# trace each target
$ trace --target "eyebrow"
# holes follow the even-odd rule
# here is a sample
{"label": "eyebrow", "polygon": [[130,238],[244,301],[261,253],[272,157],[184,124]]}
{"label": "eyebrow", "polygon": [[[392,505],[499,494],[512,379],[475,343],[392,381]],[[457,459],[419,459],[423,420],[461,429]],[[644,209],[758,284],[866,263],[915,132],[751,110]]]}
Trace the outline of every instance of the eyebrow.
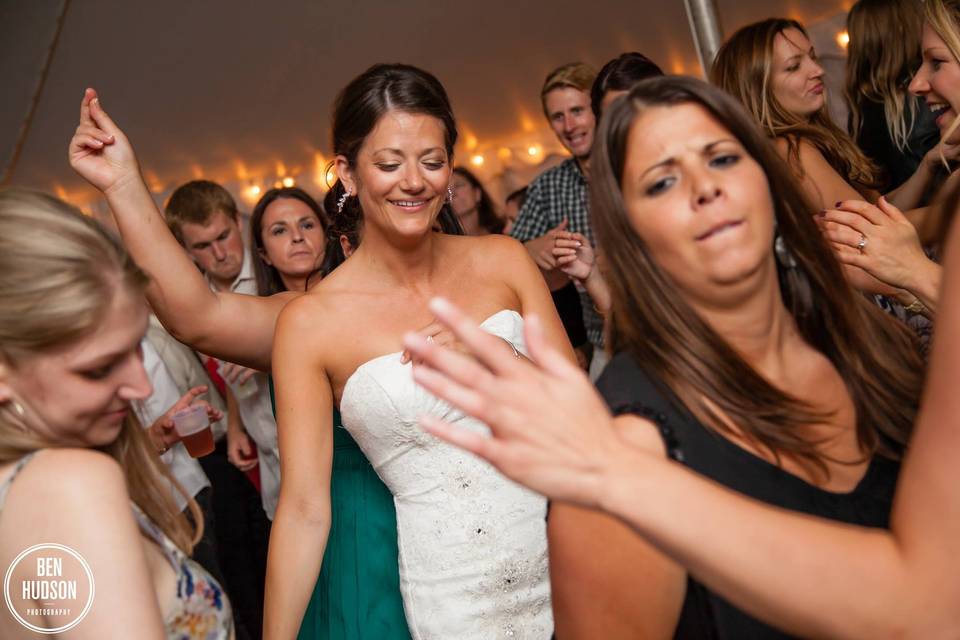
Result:
{"label": "eyebrow", "polygon": [[[649,173],[658,168],[666,166],[670,166],[676,163],[675,157],[669,157],[651,166],[643,172],[640,177],[643,178]],[[727,138],[723,139],[719,139],[707,144],[701,149],[701,153],[709,153],[718,145],[729,142],[735,142],[734,138]]]}
{"label": "eyebrow", "polygon": [[[297,223],[305,222],[304,221],[316,219],[314,215],[305,215],[296,220]],[[270,227],[274,227],[280,225],[284,226],[288,223],[284,220],[281,220],[270,224]]]}
{"label": "eyebrow", "polygon": [[129,349],[125,348],[119,350],[100,355],[87,362],[81,363],[72,368],[74,371],[79,372],[91,369],[98,369],[115,363],[119,361],[128,353]]}
{"label": "eyebrow", "polygon": [[[405,154],[402,150],[394,148],[381,148],[373,151],[373,155],[383,152],[391,153],[402,156]],[[443,147],[434,147],[427,149],[420,152],[420,156],[439,151],[443,151]]]}

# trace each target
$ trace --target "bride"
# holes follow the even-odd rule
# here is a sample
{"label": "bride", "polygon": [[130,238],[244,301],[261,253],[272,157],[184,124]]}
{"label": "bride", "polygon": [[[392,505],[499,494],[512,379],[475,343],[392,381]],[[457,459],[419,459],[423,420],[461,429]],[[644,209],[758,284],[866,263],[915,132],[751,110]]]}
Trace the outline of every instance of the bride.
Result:
{"label": "bride", "polygon": [[[405,65],[376,65],[353,80],[340,95],[334,110],[333,145],[336,157],[338,205],[362,215],[362,242],[350,259],[310,291],[284,305],[277,321],[271,366],[277,385],[277,412],[281,461],[281,493],[270,542],[265,613],[265,638],[294,638],[319,571],[330,522],[329,484],[332,448],[331,409],[339,405],[345,425],[393,494],[396,503],[401,587],[408,622],[413,638],[549,637],[552,630],[543,499],[503,478],[487,464],[423,433],[416,424],[420,415],[431,414],[479,431],[487,427],[457,412],[416,386],[400,340],[405,331],[419,330],[442,344],[452,342],[451,335],[439,329],[425,303],[437,294],[453,300],[498,340],[501,349],[522,358],[522,314],[535,313],[543,320],[549,341],[572,361],[574,357],[543,280],[522,246],[503,236],[463,237],[433,231],[449,193],[456,126],[445,90],[431,74]],[[123,134],[94,101],[89,124],[80,126],[74,144],[90,152],[86,162],[74,167],[106,195],[131,252],[154,279],[149,294],[155,306],[175,306],[177,284],[156,247],[175,247],[139,178],[137,163]],[[218,297],[218,313],[238,318],[235,342],[219,346],[211,355],[256,365],[269,360],[263,353],[253,359],[242,336],[271,324],[282,301],[226,295]],[[213,343],[200,332],[184,338],[200,350]],[[188,312],[172,308],[172,316]]]}

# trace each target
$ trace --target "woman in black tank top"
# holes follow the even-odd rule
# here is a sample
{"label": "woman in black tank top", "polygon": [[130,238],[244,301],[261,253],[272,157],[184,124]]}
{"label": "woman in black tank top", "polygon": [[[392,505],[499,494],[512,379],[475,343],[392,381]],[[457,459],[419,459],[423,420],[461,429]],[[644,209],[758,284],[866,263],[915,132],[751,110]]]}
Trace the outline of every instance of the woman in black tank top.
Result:
{"label": "woman in black tank top", "polygon": [[[610,346],[616,355],[598,383],[624,444],[673,461],[736,492],[782,508],[869,527],[886,527],[901,455],[914,419],[921,386],[922,365],[912,335],[850,289],[809,213],[809,204],[775,150],[740,106],[723,93],[696,80],[675,77],[645,81],[606,111],[592,158],[592,213],[611,293]],[[551,579],[557,638],[681,637],[686,638],[778,638],[787,636],[712,592],[617,519],[565,502],[556,502],[550,513]],[[572,478],[601,476],[607,484],[633,469],[590,470],[610,442],[580,440],[578,455],[568,454],[571,482],[565,485],[538,473],[536,455],[497,458],[500,450],[426,420],[432,431],[491,458],[504,472],[527,485],[589,507],[598,507],[592,481],[574,482]],[[549,385],[549,374],[563,379],[571,375],[546,356],[539,363],[548,373],[548,381],[503,401],[535,407],[525,416],[546,416],[558,424],[581,424],[589,409],[600,420],[606,411],[585,393],[573,404],[570,385]],[[457,393],[429,375],[417,376],[429,389],[471,410],[497,430],[508,414]],[[539,436],[528,419],[524,424],[534,451],[558,447],[562,432]],[[460,361],[455,381],[485,391],[490,382]],[[513,369],[481,355],[482,337],[461,336],[499,376],[512,376]],[[711,545],[711,532],[692,520],[681,525],[684,537]],[[783,562],[816,561],[801,548]],[[752,540],[723,552],[745,555]],[[529,335],[531,351],[537,358],[537,338]]]}

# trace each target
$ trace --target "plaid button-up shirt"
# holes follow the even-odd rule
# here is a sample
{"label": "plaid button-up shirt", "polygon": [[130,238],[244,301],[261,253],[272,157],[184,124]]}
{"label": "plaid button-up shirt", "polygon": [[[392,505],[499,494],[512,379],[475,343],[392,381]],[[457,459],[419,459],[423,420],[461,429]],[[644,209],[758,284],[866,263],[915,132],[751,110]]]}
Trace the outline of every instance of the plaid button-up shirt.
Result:
{"label": "plaid button-up shirt", "polygon": [[[563,219],[568,219],[568,230],[580,233],[588,238],[591,245],[595,245],[589,214],[587,182],[574,159],[570,158],[559,165],[544,172],[534,179],[528,187],[526,199],[510,235],[523,243],[541,236],[561,223]],[[585,291],[578,286],[583,312],[584,323],[590,342],[598,349],[603,347],[603,320],[595,310],[593,302]]]}

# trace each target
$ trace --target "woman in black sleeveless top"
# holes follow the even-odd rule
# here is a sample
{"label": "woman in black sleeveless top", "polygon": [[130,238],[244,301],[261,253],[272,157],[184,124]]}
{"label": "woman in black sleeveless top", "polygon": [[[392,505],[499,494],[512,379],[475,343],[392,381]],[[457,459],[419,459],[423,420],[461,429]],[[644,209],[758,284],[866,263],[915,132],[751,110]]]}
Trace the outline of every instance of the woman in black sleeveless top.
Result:
{"label": "woman in black sleeveless top", "polygon": [[[470,371],[471,362],[446,367],[421,343],[418,348],[429,364],[453,374],[447,382],[425,372],[414,374],[422,384],[498,429],[525,404],[523,426],[533,443],[522,466],[517,455],[498,458],[498,447],[425,420],[431,431],[489,458],[515,480],[570,501],[553,503],[549,523],[551,579],[557,638],[776,638],[785,636],[687,577],[685,570],[615,518],[573,504],[597,507],[596,476],[608,487],[633,469],[596,470],[597,460],[608,457],[611,446],[628,446],[676,462],[734,491],[782,508],[865,526],[882,527],[887,523],[900,457],[916,412],[923,370],[911,334],[850,289],[810,215],[810,206],[786,166],[743,109],[719,90],[692,79],[671,77],[643,82],[606,111],[592,156],[592,212],[612,301],[608,343],[617,354],[598,384],[614,413],[620,445],[601,438],[606,412],[586,391],[571,401],[570,376],[559,363],[538,360],[548,378],[520,392],[523,375],[517,372],[510,387],[492,387],[489,371]],[[598,438],[567,449],[568,484],[537,474],[541,453],[566,438],[559,428],[537,440],[539,414],[578,430],[594,416]],[[493,363],[476,337],[472,352],[500,378],[522,365]],[[711,533],[693,520],[682,524],[682,536],[711,546]],[[497,400],[486,405],[450,386],[452,380],[482,394],[497,388]],[[722,550],[743,556],[754,542],[745,536],[742,546]],[[783,562],[812,561],[801,547]],[[536,358],[539,351],[533,329],[528,346]],[[674,489],[646,486],[650,494]]]}

